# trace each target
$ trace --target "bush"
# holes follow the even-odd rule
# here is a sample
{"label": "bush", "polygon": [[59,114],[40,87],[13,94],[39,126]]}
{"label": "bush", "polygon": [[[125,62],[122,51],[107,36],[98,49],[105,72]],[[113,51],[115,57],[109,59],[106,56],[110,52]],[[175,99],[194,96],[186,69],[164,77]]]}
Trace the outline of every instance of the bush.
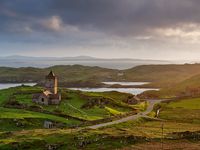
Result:
{"label": "bush", "polygon": [[35,105],[31,105],[30,107],[29,105],[29,109],[33,111],[42,111],[43,109],[43,107],[41,106]]}

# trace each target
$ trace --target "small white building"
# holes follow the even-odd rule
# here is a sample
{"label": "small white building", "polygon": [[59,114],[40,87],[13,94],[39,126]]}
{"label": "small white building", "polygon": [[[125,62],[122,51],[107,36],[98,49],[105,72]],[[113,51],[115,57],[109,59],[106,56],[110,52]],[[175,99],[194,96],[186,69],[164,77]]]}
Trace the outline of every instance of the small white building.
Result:
{"label": "small white building", "polygon": [[54,126],[53,122],[49,121],[44,121],[44,128],[50,129],[54,127]]}

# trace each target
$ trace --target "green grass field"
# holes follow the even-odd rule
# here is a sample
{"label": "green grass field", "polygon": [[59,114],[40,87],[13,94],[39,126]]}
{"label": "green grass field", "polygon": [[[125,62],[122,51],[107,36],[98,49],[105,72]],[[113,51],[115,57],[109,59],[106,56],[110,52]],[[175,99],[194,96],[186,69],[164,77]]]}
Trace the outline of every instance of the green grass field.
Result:
{"label": "green grass field", "polygon": [[[32,94],[41,90],[41,88],[35,87],[19,87],[15,88],[0,91],[0,149],[38,149],[45,149],[48,144],[55,144],[59,150],[66,149],[92,149],[96,148],[109,149],[119,149],[125,147],[129,148],[135,145],[147,144],[145,141],[151,141],[160,142],[163,135],[165,144],[175,141],[179,142],[183,139],[187,143],[192,141],[196,145],[199,141],[199,139],[192,138],[189,142],[186,137],[180,137],[174,134],[176,132],[180,133],[185,132],[192,133],[191,136],[195,135],[196,136],[200,130],[200,98],[196,98],[182,99],[165,103],[158,104],[157,107],[160,106],[160,113],[158,118],[163,120],[156,120],[148,118],[140,118],[140,119],[105,127],[100,129],[93,130],[87,129],[67,129],[67,127],[80,124],[81,122],[75,119],[67,119],[54,115],[47,114],[20,109],[6,108],[3,107],[6,103],[12,97],[21,104],[28,106],[38,106],[31,101]],[[68,90],[62,90],[63,96],[64,97],[60,105],[56,106],[42,106],[42,109],[52,112],[59,111],[65,114],[80,118],[87,120],[93,120],[100,119],[121,114],[128,112],[134,108],[137,108],[141,110],[146,107],[145,101],[137,105],[128,105],[122,101],[127,98],[128,94],[113,92],[93,93],[95,92],[80,92]],[[83,105],[91,101],[90,97],[103,97],[110,102],[101,108],[97,105],[93,106],[90,108],[82,108]],[[49,130],[43,129],[43,124],[44,120],[50,120],[65,124],[65,129],[51,129]],[[24,126],[16,126],[16,122],[20,122]]]}
{"label": "green grass field", "polygon": [[[47,120],[59,123],[62,123],[64,127],[68,127],[80,124],[80,121],[73,119],[68,119],[61,117],[60,117],[53,115],[35,112],[31,111],[27,111],[22,109],[13,109],[0,107],[0,122],[1,126],[0,127],[0,131],[13,131],[17,130],[30,129],[43,128],[44,121]],[[17,122],[23,125],[20,126],[16,125]]]}
{"label": "green grass field", "polygon": [[[99,129],[94,130],[86,129],[79,130],[73,129],[74,130],[64,129],[65,130],[57,129],[58,130],[52,129],[53,130],[38,129],[9,133],[4,132],[0,133],[0,149],[11,149],[15,147],[22,149],[25,147],[31,149],[44,149],[46,145],[51,144],[55,144],[59,150],[70,149],[113,149],[118,149],[126,147],[128,149],[133,147],[144,148],[144,145],[151,144],[152,150],[155,145],[158,149],[162,146],[158,144],[161,143],[161,138],[164,136],[163,140],[165,144],[164,146],[171,148],[172,144],[175,148],[180,147],[181,142],[188,144],[187,147],[193,148],[197,147],[200,139],[193,137],[198,137],[198,131],[200,131],[200,126],[199,117],[200,111],[199,102],[200,98],[195,98],[193,99],[183,99],[175,101],[168,103],[162,103],[159,118],[164,120],[157,120],[146,118],[141,118],[137,120],[131,121],[110,126]],[[173,132],[183,133],[188,133],[191,137],[191,138],[183,136],[178,137]]]}
{"label": "green grass field", "polygon": [[61,117],[59,117],[52,115],[41,113],[31,111],[27,111],[22,109],[18,109],[2,108],[1,106],[0,111],[0,118],[6,119],[10,118],[14,119],[18,119],[33,118],[52,120],[65,123],[73,123],[73,121],[71,120],[66,119]]}
{"label": "green grass field", "polygon": [[179,122],[184,122],[194,124],[200,124],[200,98],[194,98],[192,99],[185,99],[174,102],[169,103],[171,104],[166,105],[166,104],[161,108],[161,112],[159,116],[160,118],[174,121]]}
{"label": "green grass field", "polygon": [[175,102],[172,102],[166,107],[175,108],[190,109],[191,110],[192,109],[196,110],[195,109],[197,110],[200,109],[200,98],[195,98],[191,99],[186,99]]}
{"label": "green grass field", "polygon": [[[62,93],[63,97],[60,105],[56,106],[51,105],[49,106],[42,106],[43,110],[46,110],[52,112],[58,111],[64,114],[74,117],[87,120],[95,120],[100,119],[107,118],[115,114],[112,113],[115,112],[120,112],[120,114],[126,113],[134,110],[134,108],[139,106],[132,106],[127,104],[122,101],[127,98],[130,94],[115,92],[105,92],[100,93],[86,92],[71,91],[71,90],[62,89]],[[37,106],[41,107],[41,106],[32,102],[32,97],[33,93],[37,93],[42,91],[40,87],[32,87],[24,86],[22,87],[11,88],[9,89],[0,91],[0,106],[2,106],[11,99],[15,100],[21,104],[25,105],[28,107],[33,106]],[[105,107],[95,106],[91,108],[82,108],[83,105],[88,103],[91,101],[87,98],[91,98],[90,97],[99,98],[97,97],[102,97],[107,98],[108,102],[110,103],[105,106],[111,109],[106,109]],[[86,95],[86,98],[85,98],[80,95]]]}
{"label": "green grass field", "polygon": [[80,98],[78,94],[75,92],[69,92],[67,93],[70,98],[71,99],[64,100],[66,99],[63,99],[60,105],[55,108],[55,106],[43,106],[44,108],[45,109],[50,111],[59,110],[66,114],[70,115],[71,116],[88,120],[92,120],[101,119],[107,117],[109,117],[109,113],[104,109],[98,108],[100,107],[95,107],[91,109],[81,109],[81,106],[85,104],[87,101],[87,100]]}

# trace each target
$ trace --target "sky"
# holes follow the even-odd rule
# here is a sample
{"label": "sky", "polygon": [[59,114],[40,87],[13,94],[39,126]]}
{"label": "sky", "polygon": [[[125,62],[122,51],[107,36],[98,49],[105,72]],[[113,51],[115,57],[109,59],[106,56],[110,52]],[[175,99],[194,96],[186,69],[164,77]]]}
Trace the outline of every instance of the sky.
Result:
{"label": "sky", "polygon": [[0,0],[0,56],[18,55],[31,56],[54,56],[59,57],[80,56],[84,55],[102,58],[129,58],[146,59],[169,60],[200,60],[200,0]]}

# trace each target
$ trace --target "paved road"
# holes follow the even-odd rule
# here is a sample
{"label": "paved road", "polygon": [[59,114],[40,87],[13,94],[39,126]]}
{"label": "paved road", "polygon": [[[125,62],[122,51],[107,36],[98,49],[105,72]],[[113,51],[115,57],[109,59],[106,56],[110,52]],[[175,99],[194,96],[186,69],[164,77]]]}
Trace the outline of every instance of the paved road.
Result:
{"label": "paved road", "polygon": [[120,123],[125,122],[132,120],[138,119],[138,118],[147,116],[147,114],[151,112],[153,109],[154,105],[161,102],[161,101],[165,101],[163,100],[149,100],[148,103],[149,101],[149,105],[145,112],[138,113],[138,114],[122,118],[121,119],[110,122],[99,124],[91,126],[90,126],[87,128],[94,129],[95,129],[111,125]]}

